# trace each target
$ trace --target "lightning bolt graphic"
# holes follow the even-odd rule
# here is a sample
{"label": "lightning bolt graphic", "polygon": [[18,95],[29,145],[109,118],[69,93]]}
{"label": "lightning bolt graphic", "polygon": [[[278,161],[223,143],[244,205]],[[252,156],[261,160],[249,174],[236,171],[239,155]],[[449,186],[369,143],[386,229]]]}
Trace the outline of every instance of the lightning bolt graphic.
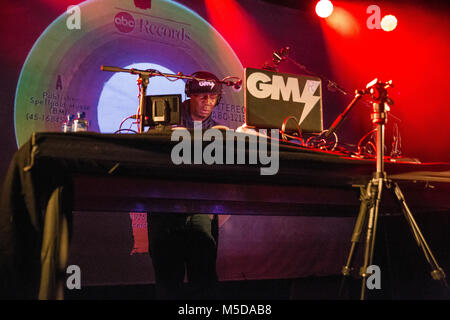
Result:
{"label": "lightning bolt graphic", "polygon": [[314,96],[314,94],[320,84],[320,81],[311,80],[307,80],[303,91],[301,96],[300,101],[301,102],[305,103],[299,122],[299,126],[301,124],[311,111],[317,102],[320,98],[320,96]]}

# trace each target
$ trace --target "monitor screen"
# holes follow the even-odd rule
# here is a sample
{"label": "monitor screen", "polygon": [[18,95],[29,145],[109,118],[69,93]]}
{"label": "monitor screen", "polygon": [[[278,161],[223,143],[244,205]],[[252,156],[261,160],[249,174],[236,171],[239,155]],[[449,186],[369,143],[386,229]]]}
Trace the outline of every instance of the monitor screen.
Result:
{"label": "monitor screen", "polygon": [[180,93],[175,95],[158,95],[146,96],[145,110],[142,110],[143,117],[144,121],[143,126],[146,127],[152,127],[158,125],[180,125],[180,113],[181,97]]}
{"label": "monitor screen", "polygon": [[322,101],[322,90],[321,79],[317,77],[302,75],[281,73],[265,70],[250,68],[246,68],[244,82],[245,94],[245,106],[246,126],[264,129],[281,129],[284,121],[289,118],[286,122],[286,131],[297,131],[297,124],[303,132],[321,132],[323,128]]}

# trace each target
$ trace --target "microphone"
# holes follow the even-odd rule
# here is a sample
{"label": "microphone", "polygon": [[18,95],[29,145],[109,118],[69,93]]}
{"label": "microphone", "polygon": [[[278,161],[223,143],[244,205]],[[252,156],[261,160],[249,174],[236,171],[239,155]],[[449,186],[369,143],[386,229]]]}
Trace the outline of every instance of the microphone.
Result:
{"label": "microphone", "polygon": [[345,95],[349,94],[348,93],[336,83],[332,81],[328,80],[327,87],[328,90],[332,92],[339,92]]}
{"label": "microphone", "polygon": [[242,88],[242,80],[239,80],[235,82],[232,88],[234,90],[232,91],[239,92]]}
{"label": "microphone", "polygon": [[287,46],[278,51],[274,51],[273,54],[273,61],[275,65],[277,65],[283,60],[289,56],[290,52],[290,48],[291,47]]}
{"label": "microphone", "polygon": [[242,86],[242,81],[243,80],[239,79],[238,80],[234,82],[232,81],[226,81],[223,83],[227,86],[232,87],[233,91],[238,92],[241,90]]}

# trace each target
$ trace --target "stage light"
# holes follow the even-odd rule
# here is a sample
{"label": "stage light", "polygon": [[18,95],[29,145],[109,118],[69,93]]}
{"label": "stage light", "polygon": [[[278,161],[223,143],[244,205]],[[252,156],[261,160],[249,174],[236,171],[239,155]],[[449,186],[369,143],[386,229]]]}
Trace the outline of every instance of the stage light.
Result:
{"label": "stage light", "polygon": [[320,0],[316,5],[315,9],[318,16],[322,18],[326,18],[328,17],[332,14],[333,10],[333,4],[328,0]]}
{"label": "stage light", "polygon": [[387,15],[383,17],[381,21],[381,27],[384,31],[388,32],[393,30],[396,28],[397,24],[397,20],[395,16],[391,15]]}

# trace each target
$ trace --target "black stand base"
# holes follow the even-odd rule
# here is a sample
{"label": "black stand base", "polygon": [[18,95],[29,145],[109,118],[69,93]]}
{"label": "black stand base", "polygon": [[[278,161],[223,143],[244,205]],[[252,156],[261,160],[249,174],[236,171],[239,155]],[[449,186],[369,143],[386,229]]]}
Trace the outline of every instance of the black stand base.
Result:
{"label": "black stand base", "polygon": [[339,294],[342,297],[345,288],[348,282],[348,278],[353,270],[351,266],[354,254],[358,244],[361,240],[363,233],[365,233],[365,242],[364,261],[359,273],[362,279],[360,297],[361,301],[366,298],[367,281],[374,273],[371,271],[374,252],[376,230],[377,226],[379,209],[381,202],[381,198],[384,187],[392,191],[394,195],[401,207],[403,215],[411,230],[417,244],[424,254],[425,258],[431,269],[431,275],[432,279],[440,281],[442,285],[443,290],[448,293],[449,288],[446,279],[445,271],[440,267],[433,254],[415,220],[406,202],[403,194],[398,184],[388,179],[384,178],[385,174],[375,174],[373,179],[369,182],[366,188],[361,188],[361,202],[360,209],[352,236],[351,241],[351,246],[346,265],[342,269],[343,278]]}

